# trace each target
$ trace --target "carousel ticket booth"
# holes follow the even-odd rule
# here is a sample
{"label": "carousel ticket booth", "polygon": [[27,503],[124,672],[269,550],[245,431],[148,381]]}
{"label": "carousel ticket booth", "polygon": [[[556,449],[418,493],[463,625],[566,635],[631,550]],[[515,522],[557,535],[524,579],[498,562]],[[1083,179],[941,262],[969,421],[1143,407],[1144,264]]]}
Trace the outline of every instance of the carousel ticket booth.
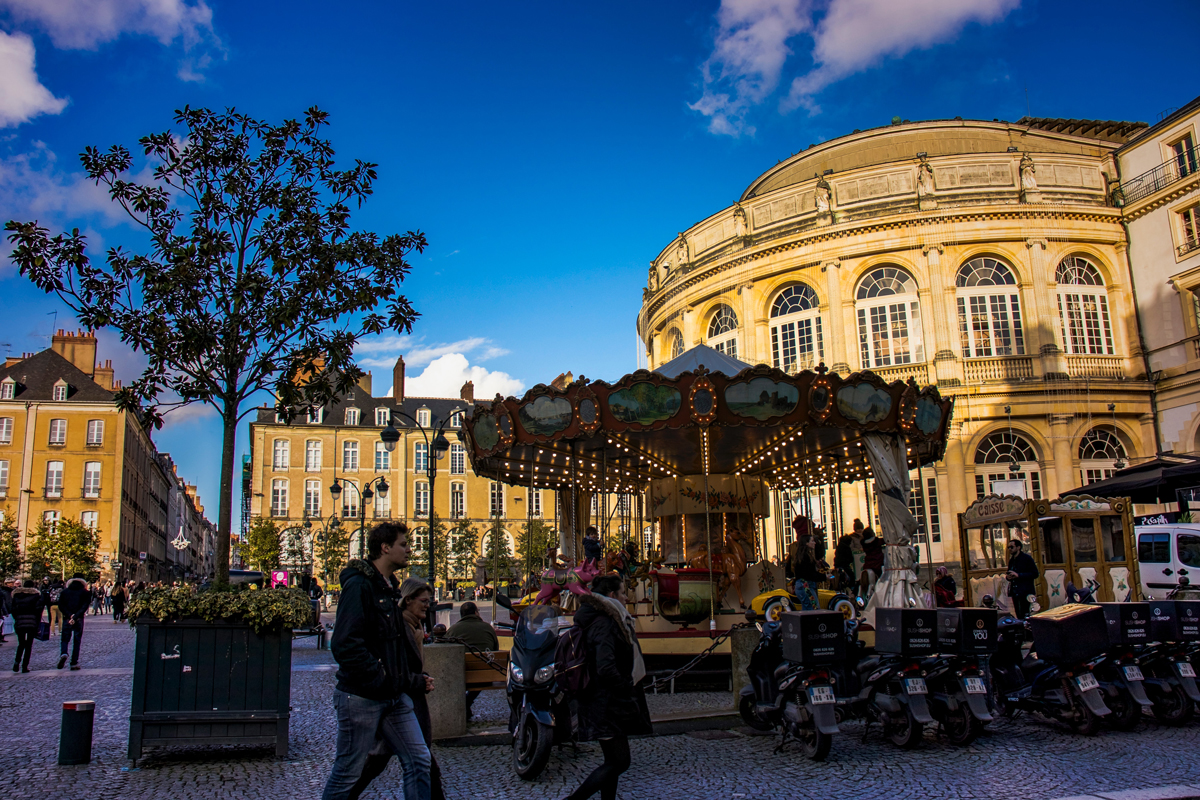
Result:
{"label": "carousel ticket booth", "polygon": [[1006,545],[1009,540],[1018,539],[1037,564],[1040,577],[1035,581],[1037,604],[1043,610],[1067,603],[1068,583],[1082,589],[1095,582],[1097,602],[1137,601],[1141,599],[1131,503],[1125,498],[1099,498],[1087,496],[1069,496],[1053,500],[1027,500],[1017,496],[990,496],[981,498],[958,515],[960,546],[963,558],[965,602],[969,606],[979,605],[984,595],[992,595],[1002,610],[1011,610],[1008,594]]}

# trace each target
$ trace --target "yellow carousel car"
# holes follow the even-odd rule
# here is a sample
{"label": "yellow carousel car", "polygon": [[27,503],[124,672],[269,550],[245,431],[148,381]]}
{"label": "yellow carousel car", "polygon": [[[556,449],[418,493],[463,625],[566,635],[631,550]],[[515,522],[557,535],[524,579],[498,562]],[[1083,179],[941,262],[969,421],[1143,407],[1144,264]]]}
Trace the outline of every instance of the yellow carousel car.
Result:
{"label": "yellow carousel car", "polygon": [[[751,607],[759,617],[776,620],[780,612],[800,609],[800,599],[786,589],[778,589],[758,595],[752,600]],[[818,589],[818,608],[839,611],[849,620],[858,616],[859,610],[853,599],[844,592],[827,589]]]}

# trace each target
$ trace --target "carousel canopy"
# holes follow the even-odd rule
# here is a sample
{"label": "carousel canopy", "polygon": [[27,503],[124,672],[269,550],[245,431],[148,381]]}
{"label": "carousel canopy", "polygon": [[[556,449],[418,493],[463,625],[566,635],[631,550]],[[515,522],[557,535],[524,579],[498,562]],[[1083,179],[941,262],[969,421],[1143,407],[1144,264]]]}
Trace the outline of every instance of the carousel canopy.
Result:
{"label": "carousel canopy", "polygon": [[791,375],[764,365],[744,367],[731,376],[699,365],[671,376],[665,372],[677,359],[655,372],[640,370],[611,383],[580,379],[564,389],[538,384],[520,399],[496,397],[490,408],[477,406],[461,430],[476,473],[508,484],[563,489],[574,485],[599,492],[640,492],[651,480],[689,475],[722,474],[762,478],[774,486],[822,485],[861,480],[871,475],[861,438],[868,432],[899,434],[907,443],[910,467],[940,460],[953,405],[933,387],[918,387],[914,381],[886,383],[869,370],[843,377],[820,368]]}
{"label": "carousel canopy", "polygon": [[659,367],[653,371],[670,378],[677,378],[682,372],[694,372],[701,368],[728,376],[734,376],[751,367],[751,365],[726,355],[719,351],[706,345],[698,345]]}

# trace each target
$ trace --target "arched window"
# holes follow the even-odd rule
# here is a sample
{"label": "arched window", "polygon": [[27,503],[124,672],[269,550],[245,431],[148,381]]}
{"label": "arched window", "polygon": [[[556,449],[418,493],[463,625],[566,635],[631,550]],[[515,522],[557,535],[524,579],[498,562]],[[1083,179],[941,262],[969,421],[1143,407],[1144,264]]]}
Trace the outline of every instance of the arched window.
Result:
{"label": "arched window", "polygon": [[1023,497],[1041,499],[1040,469],[1036,451],[1031,442],[1019,434],[1004,431],[995,433],[984,439],[977,448],[974,459],[976,467],[975,481],[977,499],[989,494],[1019,494],[1012,485],[1005,485],[1001,482],[1020,481],[1023,485]]}
{"label": "arched window", "polygon": [[982,357],[1024,355],[1024,346],[1017,281],[1008,266],[993,258],[981,257],[969,261],[960,268],[956,281],[957,306],[963,357]]}
{"label": "arched window", "polygon": [[717,306],[711,318],[708,329],[708,345],[713,348],[733,358],[737,358],[737,341],[738,319],[736,313],[728,305],[722,304]]}
{"label": "arched window", "polygon": [[784,288],[773,302],[771,310],[771,336],[773,363],[775,367],[789,373],[813,367],[818,359],[823,358],[822,328],[817,296],[811,288],[803,284],[797,284]]}
{"label": "arched window", "polygon": [[1127,457],[1124,445],[1113,431],[1102,428],[1093,428],[1081,439],[1078,451],[1078,456],[1081,462],[1081,474],[1082,484],[1085,485],[1113,477],[1117,470],[1124,467]]}
{"label": "arched window", "polygon": [[1065,352],[1072,354],[1114,355],[1114,348],[1107,294],[1101,274],[1093,264],[1083,257],[1074,256],[1063,259],[1056,271],[1056,281],[1058,285],[1058,302],[1063,345]]}
{"label": "arched window", "polygon": [[669,352],[669,360],[676,358],[684,353],[684,340],[682,334],[677,330],[673,329],[667,333],[666,339],[667,345]]}
{"label": "arched window", "polygon": [[862,368],[870,368],[924,362],[919,301],[915,279],[899,267],[880,267],[865,275],[858,287],[855,305],[858,323]]}

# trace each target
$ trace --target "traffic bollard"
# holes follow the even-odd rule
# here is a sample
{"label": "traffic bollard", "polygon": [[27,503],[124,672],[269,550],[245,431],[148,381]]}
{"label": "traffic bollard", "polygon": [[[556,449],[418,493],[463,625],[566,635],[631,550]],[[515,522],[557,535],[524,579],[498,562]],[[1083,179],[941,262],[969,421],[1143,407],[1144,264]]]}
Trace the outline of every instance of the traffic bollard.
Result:
{"label": "traffic bollard", "polygon": [[63,701],[58,765],[77,765],[90,763],[95,705],[95,701],[87,700]]}

